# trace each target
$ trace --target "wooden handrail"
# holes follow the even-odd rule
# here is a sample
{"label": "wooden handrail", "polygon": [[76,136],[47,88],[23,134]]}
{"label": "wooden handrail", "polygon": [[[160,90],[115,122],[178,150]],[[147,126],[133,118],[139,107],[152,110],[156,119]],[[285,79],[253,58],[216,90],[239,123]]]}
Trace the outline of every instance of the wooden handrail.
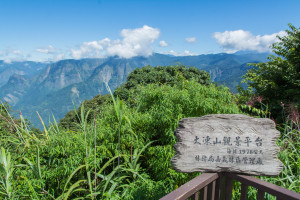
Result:
{"label": "wooden handrail", "polygon": [[[278,200],[300,200],[300,194],[297,193],[267,182],[257,178],[249,176],[230,173],[204,173],[191,180],[159,200],[184,200],[189,198],[194,199],[205,199],[213,199],[217,200],[222,199],[231,200],[232,196],[232,180],[238,181],[242,183],[241,190],[241,195],[240,200],[247,200],[247,194],[248,186],[252,186],[258,190],[257,197],[258,200],[263,200],[265,192],[277,197]],[[225,177],[225,181],[222,185],[222,179],[223,181]],[[201,191],[201,194],[198,192]]]}
{"label": "wooden handrail", "polygon": [[261,191],[264,195],[264,192],[266,192],[272,195],[277,197],[277,199],[299,200],[300,200],[300,194],[297,193],[273,184],[254,177],[244,175],[240,175],[231,173],[224,173],[224,175],[238,181],[247,186],[251,186],[258,189],[258,191]]}
{"label": "wooden handrail", "polygon": [[172,192],[160,199],[161,200],[184,200],[198,192],[200,190],[219,178],[219,175],[216,173],[203,173],[190,181],[186,183]]}

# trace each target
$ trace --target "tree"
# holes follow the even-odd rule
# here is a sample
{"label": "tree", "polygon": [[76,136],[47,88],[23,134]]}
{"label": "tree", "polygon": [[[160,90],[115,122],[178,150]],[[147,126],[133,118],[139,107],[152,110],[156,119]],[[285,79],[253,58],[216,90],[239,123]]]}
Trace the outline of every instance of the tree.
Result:
{"label": "tree", "polygon": [[277,55],[271,55],[268,57],[269,61],[265,63],[251,64],[255,67],[248,71],[244,77],[244,81],[248,84],[250,89],[253,88],[256,94],[264,98],[264,99],[269,105],[273,111],[272,111],[275,115],[279,110],[280,106],[284,104],[293,104],[299,110],[300,98],[300,30],[289,24],[289,30],[286,30],[286,35],[281,37],[277,36],[279,42],[272,44],[272,50]]}
{"label": "tree", "polygon": [[81,116],[81,108],[83,105],[85,110],[90,111],[88,115],[87,121],[90,122],[91,122],[98,113],[100,111],[99,109],[107,102],[111,101],[111,99],[110,95],[106,94],[104,95],[98,94],[100,95],[97,95],[93,98],[89,100],[85,100],[76,110],[72,110],[65,114],[64,118],[61,119],[59,123],[59,126],[64,128],[72,130],[76,130],[78,127],[76,124],[80,123],[80,118],[79,120],[78,116]]}
{"label": "tree", "polygon": [[187,67],[183,65],[178,65],[174,66],[159,66],[155,67],[147,66],[141,68],[137,68],[130,73],[127,78],[127,82],[125,83],[114,91],[114,95],[119,97],[124,100],[127,100],[130,96],[134,96],[134,89],[136,89],[138,85],[156,84],[163,85],[169,85],[173,86],[175,85],[182,84],[186,81],[190,81],[193,80],[203,85],[209,85],[210,81],[210,76],[208,72],[199,69],[195,67]]}

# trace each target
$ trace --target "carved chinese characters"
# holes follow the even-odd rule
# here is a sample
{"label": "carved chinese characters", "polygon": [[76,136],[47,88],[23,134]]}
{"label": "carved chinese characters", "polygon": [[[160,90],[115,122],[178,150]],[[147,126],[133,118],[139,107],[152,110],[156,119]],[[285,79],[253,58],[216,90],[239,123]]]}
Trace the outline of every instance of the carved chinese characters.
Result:
{"label": "carved chinese characters", "polygon": [[208,172],[219,172],[223,171],[240,173],[258,175],[275,175],[279,174],[282,168],[282,164],[277,158],[277,154],[279,150],[275,143],[280,134],[275,128],[274,122],[269,119],[258,119],[243,115],[225,114],[219,114],[217,115],[209,115],[198,118],[186,118],[181,120],[179,124],[179,128],[175,131],[178,141],[175,145],[176,154],[172,159],[172,165],[177,171],[186,172],[193,172],[197,171]]}

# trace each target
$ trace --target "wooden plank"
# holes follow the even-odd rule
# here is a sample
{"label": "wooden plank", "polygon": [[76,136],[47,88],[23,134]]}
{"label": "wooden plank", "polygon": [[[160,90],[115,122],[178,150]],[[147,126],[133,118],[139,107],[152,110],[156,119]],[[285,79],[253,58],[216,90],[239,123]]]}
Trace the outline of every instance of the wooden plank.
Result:
{"label": "wooden plank", "polygon": [[254,177],[243,175],[239,175],[230,173],[226,173],[225,176],[228,176],[235,180],[239,181],[243,184],[245,184],[253,187],[268,193],[272,195],[277,197],[279,199],[298,200],[300,200],[300,194],[297,193],[273,184]]}
{"label": "wooden plank", "polygon": [[216,173],[203,173],[175,190],[162,198],[159,200],[182,200],[186,199],[191,196],[195,193],[209,184],[214,181],[218,179],[219,175]]}
{"label": "wooden plank", "polygon": [[180,172],[195,172],[199,171],[206,172],[229,172],[256,175],[264,175],[273,176],[277,175],[281,172],[283,165],[277,157],[279,149],[276,145],[276,139],[280,136],[280,132],[276,130],[274,122],[272,120],[264,118],[255,118],[244,115],[236,114],[218,114],[214,115],[209,115],[198,118],[185,118],[179,121],[179,126],[175,132],[178,142],[174,145],[176,154],[171,161],[173,168]]}
{"label": "wooden plank", "polygon": [[247,198],[248,186],[247,185],[242,183],[241,188],[241,195],[240,200],[247,200]]}

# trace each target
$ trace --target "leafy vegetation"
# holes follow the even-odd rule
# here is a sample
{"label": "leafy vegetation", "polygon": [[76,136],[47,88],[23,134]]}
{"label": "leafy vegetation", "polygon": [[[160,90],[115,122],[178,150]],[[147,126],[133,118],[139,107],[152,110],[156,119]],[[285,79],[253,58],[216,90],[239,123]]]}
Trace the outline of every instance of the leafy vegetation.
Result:
{"label": "leafy vegetation", "polygon": [[[138,68],[132,71],[127,78],[127,82],[125,83],[114,91],[114,95],[125,101],[129,105],[136,106],[137,87],[149,84],[168,85],[172,86],[177,85],[182,85],[185,81],[189,81],[193,80],[201,84],[205,85],[209,85],[210,79],[210,75],[206,71],[200,70],[194,67],[188,68],[182,65],[178,65],[174,66],[170,66],[162,67],[163,66],[153,67],[147,66],[142,68]],[[96,109],[103,104],[108,102],[112,100],[109,95],[96,95],[93,99],[84,101],[82,105],[80,105],[77,111],[80,113],[80,108],[83,104],[87,110],[90,110],[88,121],[90,122],[94,115]],[[74,109],[66,114],[64,118],[60,120],[60,126],[66,128],[74,130],[74,129],[79,121],[76,115]]]}
{"label": "leafy vegetation", "polygon": [[[63,125],[64,120],[58,125],[55,121],[40,134],[33,133],[23,118],[20,124],[14,124],[15,133],[11,133],[7,136],[1,135],[2,157],[11,163],[4,172],[1,184],[9,181],[10,185],[2,184],[3,192],[1,194],[3,198],[10,198],[12,194],[4,191],[13,191],[14,198],[25,199],[72,199],[76,198],[89,199],[157,199],[184,183],[197,174],[185,174],[179,173],[172,169],[169,161],[174,154],[173,145],[177,141],[173,133],[178,125],[178,121],[184,117],[199,116],[212,113],[240,113],[239,108],[235,103],[235,99],[226,87],[218,87],[213,84],[200,84],[198,79],[181,76],[179,72],[180,81],[167,82],[165,83],[137,84],[132,91],[135,95],[130,97],[125,100],[118,97],[96,97],[97,106],[90,102],[83,103],[79,110],[74,110],[73,114],[77,117],[75,121],[70,121],[74,128],[72,130]],[[95,108],[93,111],[87,107]],[[5,175],[11,171],[10,176]],[[172,71],[172,66],[167,68]],[[208,76],[204,76],[205,81]],[[183,66],[179,67],[184,70]],[[178,68],[174,67],[174,71]]]}
{"label": "leafy vegetation", "polygon": [[[300,104],[300,28],[297,28],[290,24],[289,25],[290,30],[286,30],[287,36],[278,37],[280,42],[274,43],[272,47],[273,51],[277,56],[274,55],[268,56],[269,62],[254,64],[254,68],[248,71],[245,76],[245,81],[249,86],[248,90],[253,92],[258,96],[262,97],[265,102],[269,104],[269,110],[271,110],[275,119],[283,121],[281,116],[282,106],[292,104],[299,110]],[[250,91],[250,97],[252,94]]]}
{"label": "leafy vegetation", "polygon": [[[300,94],[300,56],[300,29],[289,24],[290,30],[286,30],[287,35],[282,37],[278,36],[279,42],[272,45],[273,51],[278,56],[272,55],[268,57],[269,61],[265,63],[254,64],[254,68],[249,70],[244,77],[243,82],[248,84],[247,90],[239,89],[238,99],[241,109],[245,112],[249,114],[261,117],[267,117],[273,119],[277,124],[277,128],[281,133],[281,137],[277,140],[277,144],[280,148],[280,152],[277,157],[284,163],[284,168],[279,176],[275,177],[259,177],[262,179],[272,183],[300,193],[300,154],[300,122],[299,118]],[[252,189],[248,194],[248,198],[255,198],[256,191]],[[266,193],[265,199],[276,199]],[[239,189],[234,194],[237,199],[239,195]]]}
{"label": "leafy vegetation", "polygon": [[[249,93],[237,97],[231,94],[228,88],[210,83],[208,73],[194,68],[187,68],[179,64],[178,66],[158,67],[154,68],[148,67],[134,70],[128,77],[128,81],[123,85],[115,90],[114,94],[108,95],[99,95],[92,99],[84,102],[79,108],[67,113],[64,119],[57,123],[54,117],[48,127],[44,126],[42,133],[32,129],[23,117],[18,120],[11,117],[8,105],[2,103],[0,107],[0,145],[0,199],[124,199],[158,199],[177,188],[200,173],[178,173],[171,166],[170,160],[174,155],[173,145],[177,142],[174,133],[180,119],[186,117],[199,117],[207,114],[228,113],[242,113],[242,110],[257,116],[269,117],[269,109],[267,100],[258,102],[259,97]],[[299,115],[296,109],[291,112],[281,111],[289,123],[279,126],[283,136],[277,141],[281,149],[279,157],[286,166],[279,176],[270,178],[260,177],[266,180],[294,191],[300,192],[299,161],[300,159]],[[237,103],[242,100],[246,102],[250,98],[256,99],[256,107]],[[239,187],[235,187],[233,195],[235,199],[239,197]],[[257,193],[253,190],[249,190],[248,198],[254,198]]]}

